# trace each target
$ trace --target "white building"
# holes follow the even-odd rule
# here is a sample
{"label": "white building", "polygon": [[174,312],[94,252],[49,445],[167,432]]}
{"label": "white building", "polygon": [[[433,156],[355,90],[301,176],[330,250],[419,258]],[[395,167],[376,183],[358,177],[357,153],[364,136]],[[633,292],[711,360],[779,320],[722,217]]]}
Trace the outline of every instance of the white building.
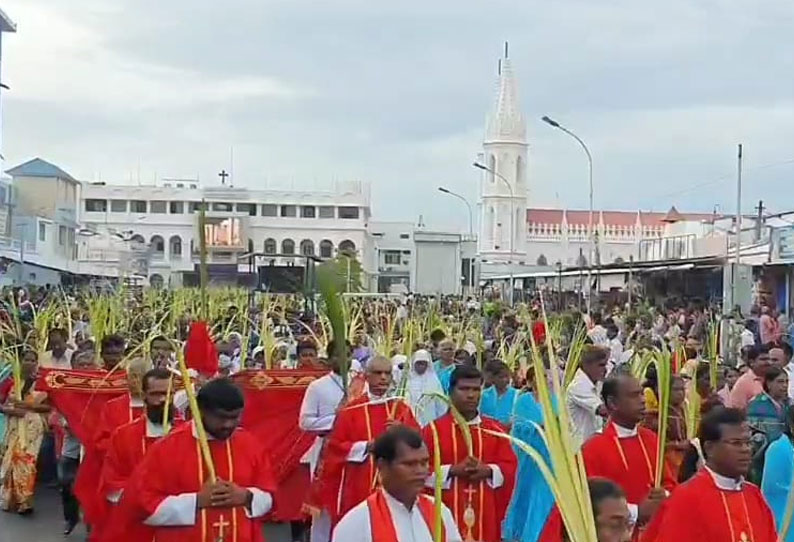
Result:
{"label": "white building", "polygon": [[[112,185],[103,183],[83,184],[80,201],[80,221],[94,234],[80,241],[79,259],[84,270],[92,269],[92,275],[115,276],[132,270],[148,277],[150,282],[175,286],[196,283],[199,258],[198,212],[202,201],[206,203],[206,238],[210,279],[216,282],[239,282],[250,286],[259,284],[252,276],[263,266],[304,266],[307,257],[332,258],[340,251],[353,254],[362,262],[365,273],[372,273],[363,256],[368,244],[367,225],[370,215],[369,185],[360,182],[338,183],[329,191],[257,190],[227,186],[203,186],[196,180],[170,180],[155,186]],[[238,274],[250,274],[245,280],[238,281]]]}
{"label": "white building", "polygon": [[372,222],[368,225],[372,248],[370,257],[374,259],[372,267],[377,272],[369,289],[382,293],[398,293],[411,292],[428,295],[459,295],[471,288],[476,254],[476,240],[460,233],[433,231],[409,222]]}

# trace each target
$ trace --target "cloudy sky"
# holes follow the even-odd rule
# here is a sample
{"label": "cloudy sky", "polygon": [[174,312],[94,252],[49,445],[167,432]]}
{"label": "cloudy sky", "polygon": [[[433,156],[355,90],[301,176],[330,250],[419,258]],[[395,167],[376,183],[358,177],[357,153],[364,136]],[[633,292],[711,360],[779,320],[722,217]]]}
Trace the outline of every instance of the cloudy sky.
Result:
{"label": "cloudy sky", "polygon": [[0,0],[0,5],[18,24],[18,34],[3,36],[3,81],[12,88],[4,96],[4,152],[8,166],[39,155],[82,179],[121,182],[167,176],[200,177],[205,183],[217,181],[217,172],[229,166],[230,147],[234,147],[235,183],[251,187],[319,187],[350,179],[371,181],[375,216],[390,220],[415,220],[421,214],[429,224],[464,228],[467,220],[463,204],[434,191],[441,184],[477,200],[479,176],[470,164],[480,149],[485,117],[494,100],[496,66],[504,40],[508,40],[530,136],[530,206],[587,206],[585,158],[572,140],[538,121],[546,113],[575,130],[591,147],[595,162],[596,206],[613,209],[666,210],[672,203],[682,210],[734,209],[736,143],[745,143],[745,207],[748,212],[762,198],[772,211],[794,208],[794,7],[789,0],[670,0],[661,4],[627,0],[497,0],[470,2],[447,0],[389,2],[366,0]]}

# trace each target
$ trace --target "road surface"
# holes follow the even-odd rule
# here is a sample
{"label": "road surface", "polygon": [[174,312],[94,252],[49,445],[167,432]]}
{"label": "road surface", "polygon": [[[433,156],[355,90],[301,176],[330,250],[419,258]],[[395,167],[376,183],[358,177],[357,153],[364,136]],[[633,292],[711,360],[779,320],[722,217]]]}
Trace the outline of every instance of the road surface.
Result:
{"label": "road surface", "polygon": [[[58,491],[50,488],[39,487],[36,494],[35,513],[30,516],[23,517],[8,513],[0,512],[0,542],[84,542],[86,533],[83,525],[78,526],[68,539],[63,537],[63,522]],[[270,542],[291,542],[288,527],[283,525],[273,525],[266,528],[266,539]]]}

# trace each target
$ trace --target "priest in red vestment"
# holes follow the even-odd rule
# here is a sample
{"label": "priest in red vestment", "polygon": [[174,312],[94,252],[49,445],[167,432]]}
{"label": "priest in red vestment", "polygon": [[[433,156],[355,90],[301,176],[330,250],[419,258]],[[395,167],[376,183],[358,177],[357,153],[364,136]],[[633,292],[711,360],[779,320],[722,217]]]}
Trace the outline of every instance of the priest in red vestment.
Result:
{"label": "priest in red vestment", "polygon": [[[432,497],[423,494],[424,485],[429,471],[429,452],[418,431],[407,426],[397,425],[390,428],[376,439],[373,449],[382,486],[374,491],[366,500],[360,503],[344,516],[334,531],[333,542],[433,542],[435,527],[435,503]],[[446,542],[462,542],[462,538],[450,511],[442,502],[441,507],[441,541]]]}
{"label": "priest in red vestment", "polygon": [[585,466],[588,477],[602,477],[617,483],[625,492],[632,519],[638,527],[634,539],[651,518],[666,497],[667,493],[675,488],[676,482],[668,465],[663,466],[662,488],[655,488],[655,475],[657,463],[658,443],[657,434],[639,425],[645,414],[643,390],[638,380],[627,373],[605,380],[602,390],[602,397],[610,416],[603,432],[592,436],[584,445],[582,451]]}
{"label": "priest in red vestment", "polygon": [[389,397],[387,393],[392,382],[392,363],[388,358],[378,356],[368,362],[366,370],[366,392],[348,403],[337,414],[335,422],[324,448],[312,490],[312,500],[323,509],[329,511],[332,524],[336,524],[349,510],[366,499],[376,486],[376,466],[370,453],[374,441],[393,424],[404,424],[418,429],[418,425],[408,405],[399,398]]}
{"label": "priest in red vestment", "polygon": [[108,443],[106,456],[103,464],[100,491],[107,501],[114,504],[118,502],[131,474],[143,458],[147,451],[156,441],[165,436],[173,425],[173,405],[169,405],[169,427],[164,426],[165,406],[171,374],[166,368],[150,369],[143,377],[142,386],[143,399],[145,407],[145,415],[119,427],[115,430]]}
{"label": "priest in red vestment", "polygon": [[[131,422],[143,414],[144,406],[141,396],[141,380],[148,367],[142,358],[131,361],[127,371],[128,393],[107,401],[104,406],[92,442],[84,442],[85,456],[79,467],[74,486],[74,492],[84,511],[86,523],[93,526],[92,533],[97,533],[108,515],[107,505],[99,490],[102,467],[113,432],[119,427]],[[118,336],[110,336],[103,339],[102,348],[103,360],[108,348],[111,352],[110,360],[114,359],[114,341],[107,341]]]}
{"label": "priest in red vestment", "polygon": [[750,431],[744,413],[740,410],[728,408],[717,408],[705,415],[700,425],[700,440],[706,461],[705,467],[692,478],[677,488],[663,505],[645,533],[644,542],[774,542],[778,539],[773,515],[759,488],[743,479],[751,466],[752,454]]}
{"label": "priest in red vestment", "polygon": [[155,542],[250,542],[262,540],[262,517],[272,508],[275,485],[268,458],[268,453],[251,434],[239,427],[244,405],[242,391],[228,379],[220,378],[210,381],[202,387],[197,396],[202,421],[209,438],[208,442],[217,479],[214,483],[203,460],[195,423],[184,424],[151,447],[131,478],[134,482],[127,487],[125,498],[130,498],[143,523],[154,528]]}
{"label": "priest in red vestment", "polygon": [[[475,540],[485,542],[501,542],[501,526],[512,491],[517,461],[509,441],[486,431],[504,433],[504,428],[497,421],[479,414],[480,399],[483,377],[479,370],[472,366],[462,365],[454,369],[450,378],[450,399],[456,410],[467,420],[472,439],[473,450],[469,455],[463,433],[450,412],[434,422],[438,435],[441,452],[441,475],[443,479],[443,501],[451,510],[464,540]],[[433,464],[433,430],[428,424],[423,431],[423,438],[431,454],[431,464]],[[428,487],[434,487],[436,478],[434,474],[428,481]]]}
{"label": "priest in red vestment", "polygon": [[132,540],[151,540],[153,535],[151,528],[144,526],[141,522],[129,521],[125,507],[118,506],[124,491],[134,470],[143,459],[148,449],[174,427],[174,405],[169,405],[168,413],[169,423],[167,427],[163,424],[171,372],[162,368],[148,370],[142,380],[143,399],[145,406],[145,415],[116,429],[109,441],[107,452],[102,468],[100,492],[110,506],[109,519],[102,532],[98,534],[98,539],[116,542],[122,537]]}

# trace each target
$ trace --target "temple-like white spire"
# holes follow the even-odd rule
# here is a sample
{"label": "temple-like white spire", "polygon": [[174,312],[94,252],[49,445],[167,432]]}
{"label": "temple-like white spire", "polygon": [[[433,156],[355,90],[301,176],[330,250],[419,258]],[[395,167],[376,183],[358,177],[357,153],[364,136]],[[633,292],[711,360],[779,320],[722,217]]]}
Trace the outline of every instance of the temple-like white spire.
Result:
{"label": "temple-like white spire", "polygon": [[486,126],[485,143],[500,142],[513,142],[526,143],[526,125],[524,117],[520,110],[518,89],[508,54],[508,47],[506,42],[504,58],[500,59],[497,97],[495,108],[488,118]]}

